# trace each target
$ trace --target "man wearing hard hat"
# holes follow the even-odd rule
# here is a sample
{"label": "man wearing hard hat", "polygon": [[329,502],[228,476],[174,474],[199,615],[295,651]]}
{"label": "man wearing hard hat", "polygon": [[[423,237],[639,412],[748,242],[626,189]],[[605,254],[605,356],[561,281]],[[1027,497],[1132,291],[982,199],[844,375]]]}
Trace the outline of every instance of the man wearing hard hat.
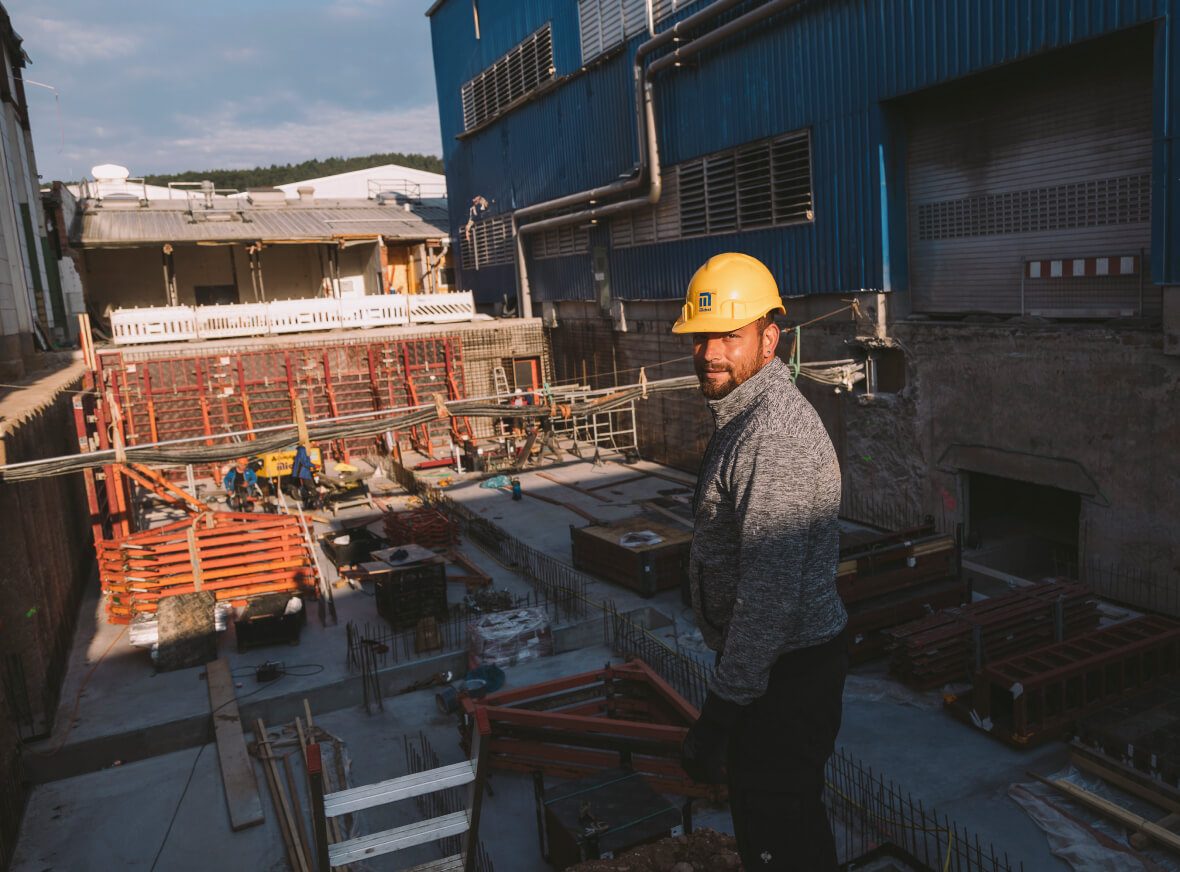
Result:
{"label": "man wearing hard hat", "polygon": [[694,612],[704,639],[717,654],[717,666],[699,719],[690,729],[683,748],[683,767],[697,782],[727,783],[739,851],[746,870],[836,870],[835,844],[822,801],[825,763],[832,753],[841,718],[841,699],[847,666],[846,613],[835,586],[839,549],[840,472],[833,445],[818,415],[793,384],[788,367],[774,354],[781,333],[772,316],[785,312],[774,276],[759,260],[741,253],[724,253],[711,258],[692,278],[674,333],[692,334],[695,369],[717,427],[701,464],[694,502],[695,530],[689,561]]}

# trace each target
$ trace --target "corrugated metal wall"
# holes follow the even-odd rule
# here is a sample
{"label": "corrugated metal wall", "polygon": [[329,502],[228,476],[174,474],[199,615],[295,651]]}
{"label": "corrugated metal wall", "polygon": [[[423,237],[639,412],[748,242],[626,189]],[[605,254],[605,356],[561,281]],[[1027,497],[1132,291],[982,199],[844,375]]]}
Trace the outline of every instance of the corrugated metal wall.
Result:
{"label": "corrugated metal wall", "polygon": [[[890,232],[890,251],[882,250],[882,221],[893,229],[905,207],[904,179],[889,179],[886,209],[882,209],[879,147],[890,142],[888,108],[883,102],[1022,58],[1057,49],[1174,13],[1178,0],[963,0],[916,3],[905,0],[806,0],[802,4],[656,81],[658,123],[664,160],[673,163],[755,139],[805,127],[812,131],[815,224],[612,251],[610,257],[613,292],[624,299],[677,297],[693,267],[715,252],[736,246],[766,259],[782,278],[785,294],[804,294],[887,287],[884,261],[891,260],[893,279],[906,276],[906,234]],[[577,3],[555,0],[480,0],[481,39],[475,41],[469,0],[448,0],[433,15],[435,62],[453,225],[461,228],[471,196],[483,194],[498,212],[612,181],[635,165],[635,140],[629,61],[642,36],[634,37],[624,51],[461,141],[454,139],[461,128],[460,85],[547,20],[552,22],[557,75],[574,75],[580,62]],[[1180,255],[1165,244],[1177,190],[1166,165],[1177,147],[1164,137],[1180,108],[1164,98],[1165,87],[1180,86],[1180,40],[1173,27],[1165,37],[1176,44],[1170,54],[1163,52],[1163,30],[1155,50],[1153,137],[1158,153],[1153,165],[1156,200],[1155,240],[1157,281],[1167,275],[1180,282]],[[588,299],[590,254],[532,265],[533,291],[538,299]],[[464,273],[460,283],[487,301],[513,291],[500,270],[488,274]]]}
{"label": "corrugated metal wall", "polygon": [[[914,311],[1020,313],[1023,263],[1029,259],[1138,256],[1150,247],[1151,99],[1151,33],[1138,31],[1079,48],[1060,60],[1040,59],[982,76],[977,81],[909,102],[905,112],[912,120],[908,176],[912,306]],[[1139,307],[1139,275],[1025,281],[1025,311],[1056,311],[1078,315],[1134,311]]]}

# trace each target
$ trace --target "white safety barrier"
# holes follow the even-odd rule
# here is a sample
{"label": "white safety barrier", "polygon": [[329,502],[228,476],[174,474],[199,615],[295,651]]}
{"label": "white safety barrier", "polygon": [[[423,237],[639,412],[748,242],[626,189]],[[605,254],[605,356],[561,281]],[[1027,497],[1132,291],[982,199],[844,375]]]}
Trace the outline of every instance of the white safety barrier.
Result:
{"label": "white safety barrier", "polygon": [[476,317],[472,292],[440,294],[396,295],[373,295],[342,299],[328,298],[291,299],[261,303],[117,309],[110,315],[115,344],[131,344],[257,336],[348,328],[362,328],[469,321]]}
{"label": "white safety barrier", "polygon": [[268,304],[262,303],[252,304],[232,304],[200,306],[194,307],[198,334],[201,339],[224,338],[265,335],[270,332]]}
{"label": "white safety barrier", "polygon": [[275,301],[268,304],[271,333],[278,334],[335,329],[341,327],[340,300],[333,298],[318,298]]}
{"label": "white safety barrier", "polygon": [[112,340],[117,344],[132,344],[191,340],[198,338],[195,315],[191,307],[178,306],[123,309],[113,311],[111,317]]}
{"label": "white safety barrier", "polygon": [[450,293],[409,295],[409,318],[412,323],[449,323],[469,321],[475,317],[475,306],[472,291]]}
{"label": "white safety barrier", "polygon": [[376,295],[340,299],[340,314],[341,326],[347,328],[366,328],[371,327],[405,325],[409,323],[409,312],[407,298],[403,295]]}

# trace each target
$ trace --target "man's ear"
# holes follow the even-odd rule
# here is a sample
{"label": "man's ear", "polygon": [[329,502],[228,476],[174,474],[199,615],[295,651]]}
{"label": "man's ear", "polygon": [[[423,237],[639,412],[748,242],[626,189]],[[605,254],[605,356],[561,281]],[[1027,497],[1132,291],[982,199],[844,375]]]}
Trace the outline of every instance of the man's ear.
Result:
{"label": "man's ear", "polygon": [[780,329],[777,324],[772,322],[763,332],[762,336],[763,352],[764,360],[774,356],[781,333]]}

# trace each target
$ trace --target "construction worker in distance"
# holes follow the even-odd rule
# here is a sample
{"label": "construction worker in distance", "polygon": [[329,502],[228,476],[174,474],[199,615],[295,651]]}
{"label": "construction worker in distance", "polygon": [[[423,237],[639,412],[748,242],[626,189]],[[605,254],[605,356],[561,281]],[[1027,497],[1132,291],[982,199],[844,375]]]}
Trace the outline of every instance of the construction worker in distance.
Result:
{"label": "construction worker in distance", "polygon": [[780,334],[773,313],[785,311],[774,276],[759,260],[741,253],[725,253],[713,257],[693,275],[674,333],[692,335],[694,366],[716,426],[701,465],[694,500],[694,535],[690,555],[690,582],[696,623],[718,659],[700,715],[689,731],[682,749],[682,766],[696,782],[727,784],[738,848],[745,870],[836,870],[836,847],[823,805],[824,771],[840,726],[847,661],[846,612],[835,586],[839,549],[840,472],[834,447],[817,413],[798,391],[785,364],[775,354]]}
{"label": "construction worker in distance", "polygon": [[315,477],[316,468],[306,446],[299,444],[296,449],[292,464],[291,478],[297,489],[304,508],[311,510],[319,507],[318,502],[319,492]]}
{"label": "construction worker in distance", "polygon": [[227,503],[232,510],[239,511],[250,511],[252,507],[250,500],[250,495],[259,491],[256,472],[250,466],[247,458],[242,457],[237,459],[234,466],[229,469],[223,479],[223,485],[227,493]]}

